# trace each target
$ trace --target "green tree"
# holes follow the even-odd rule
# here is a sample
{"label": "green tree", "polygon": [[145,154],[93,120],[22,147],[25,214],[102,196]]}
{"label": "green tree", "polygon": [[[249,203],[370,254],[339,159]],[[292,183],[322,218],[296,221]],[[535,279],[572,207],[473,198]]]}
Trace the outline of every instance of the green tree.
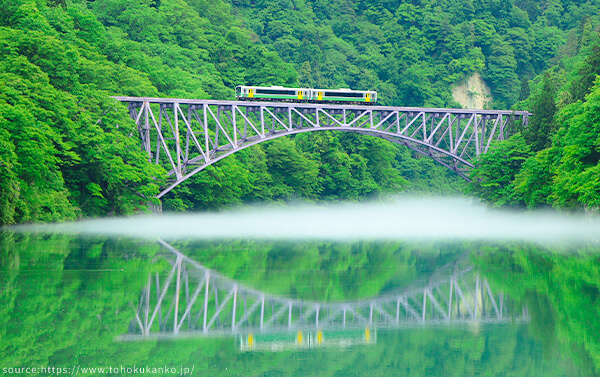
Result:
{"label": "green tree", "polygon": [[170,195],[165,202],[165,210],[178,211],[186,210],[186,209],[195,211],[204,210],[213,210],[221,207],[237,205],[242,203],[242,199],[251,192],[252,188],[250,175],[248,169],[239,163],[236,156],[231,156],[206,168],[201,174],[197,174],[191,177],[188,182]]}
{"label": "green tree", "polygon": [[592,49],[590,55],[586,57],[582,67],[577,70],[577,78],[571,82],[570,91],[573,101],[584,101],[586,96],[590,91],[596,80],[597,75],[600,74],[600,45],[595,45]]}
{"label": "green tree", "polygon": [[550,196],[552,192],[553,176],[552,157],[555,153],[548,148],[539,152],[534,156],[527,159],[523,164],[519,172],[515,177],[513,184],[516,191],[521,195],[526,206],[531,209],[549,205],[551,205]]}
{"label": "green tree", "polygon": [[513,182],[516,176],[519,172],[523,164],[532,154],[531,149],[522,135],[519,132],[507,140],[500,142],[493,146],[487,153],[480,156],[477,161],[475,167],[471,173],[472,182],[467,191],[472,194],[496,207],[509,206],[520,206],[523,202],[523,198],[515,189]]}
{"label": "green tree", "polygon": [[[19,199],[19,182],[17,174],[15,170],[14,162],[18,159],[15,153],[15,148],[10,139],[10,136],[7,130],[0,128],[0,224],[12,224],[16,221],[14,217],[16,205]],[[0,118],[0,124],[5,122]]]}
{"label": "green tree", "polygon": [[592,88],[584,103],[578,102],[567,107],[560,112],[558,119],[562,126],[555,139],[555,145],[561,149],[560,160],[555,167],[555,174],[552,197],[553,203],[557,206],[572,209],[582,205],[586,207],[597,208],[600,204],[600,178],[598,174],[600,166],[600,81],[596,80],[595,84]]}
{"label": "green tree", "polygon": [[298,150],[293,139],[283,137],[274,140],[270,142],[264,147],[267,158],[267,162],[268,170],[273,180],[272,192],[274,199],[284,199],[301,198],[316,199],[321,189],[318,179],[319,171],[319,166],[317,162],[308,158],[306,154]]}
{"label": "green tree", "polygon": [[539,91],[530,98],[530,108],[533,113],[528,126],[524,133],[527,142],[531,147],[533,151],[537,152],[550,146],[552,140],[552,136],[557,127],[554,118],[557,111],[555,103],[556,87],[550,75],[547,71],[543,76],[542,87]]}

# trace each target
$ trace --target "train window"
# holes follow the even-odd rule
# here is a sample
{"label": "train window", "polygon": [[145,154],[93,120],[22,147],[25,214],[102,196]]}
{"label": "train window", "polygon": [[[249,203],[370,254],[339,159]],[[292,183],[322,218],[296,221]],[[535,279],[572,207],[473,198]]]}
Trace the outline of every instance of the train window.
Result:
{"label": "train window", "polygon": [[256,89],[256,93],[259,94],[281,95],[295,95],[297,91],[291,90],[285,90],[267,89]]}
{"label": "train window", "polygon": [[337,97],[356,98],[362,98],[364,93],[360,92],[325,92],[325,96],[328,97]]}

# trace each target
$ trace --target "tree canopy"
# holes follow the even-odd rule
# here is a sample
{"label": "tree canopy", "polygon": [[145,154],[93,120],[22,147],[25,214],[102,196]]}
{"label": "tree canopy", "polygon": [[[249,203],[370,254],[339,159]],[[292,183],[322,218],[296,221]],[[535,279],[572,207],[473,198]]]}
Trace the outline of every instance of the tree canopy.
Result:
{"label": "tree canopy", "polygon": [[[480,73],[492,92],[492,107],[526,108],[535,112],[529,128],[521,132],[531,151],[543,154],[522,164],[524,168],[547,172],[539,177],[523,171],[514,173],[514,200],[502,199],[507,192],[483,199],[530,206],[551,205],[574,208],[595,206],[593,175],[595,146],[589,142],[579,150],[581,141],[565,130],[582,128],[590,109],[573,126],[564,124],[576,108],[592,98],[599,52],[595,46],[600,13],[594,1],[552,0],[541,5],[530,1],[490,1],[426,0],[415,2],[340,0],[325,2],[320,0],[260,1],[190,0],[164,1],[103,0],[89,1],[1,0],[0,5],[0,213],[0,224],[70,220],[86,216],[127,215],[146,210],[167,178],[163,168],[152,165],[141,152],[136,128],[124,107],[109,98],[114,95],[233,99],[233,88],[239,84],[264,85],[343,87],[377,90],[383,105],[457,107],[451,88],[474,73]],[[211,209],[256,201],[323,200],[363,200],[398,193],[458,193],[465,187],[460,178],[427,160],[382,140],[349,134],[311,133],[257,146],[232,156],[186,182],[164,198],[163,209],[174,211]],[[540,180],[556,182],[555,191],[538,190]],[[577,173],[574,177],[559,170],[564,168]]]}

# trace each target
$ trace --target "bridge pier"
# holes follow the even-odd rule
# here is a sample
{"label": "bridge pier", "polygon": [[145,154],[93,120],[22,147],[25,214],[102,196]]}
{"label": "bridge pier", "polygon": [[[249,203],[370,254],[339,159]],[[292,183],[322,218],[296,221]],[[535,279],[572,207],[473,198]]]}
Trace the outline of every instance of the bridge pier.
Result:
{"label": "bridge pier", "polygon": [[151,202],[148,203],[148,207],[152,214],[162,214],[162,202],[159,198],[158,200],[158,204]]}

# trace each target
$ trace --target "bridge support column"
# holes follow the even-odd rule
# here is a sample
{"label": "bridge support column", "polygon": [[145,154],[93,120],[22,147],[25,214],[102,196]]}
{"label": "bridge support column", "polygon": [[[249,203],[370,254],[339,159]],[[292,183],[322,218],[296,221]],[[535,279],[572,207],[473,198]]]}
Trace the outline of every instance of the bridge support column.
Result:
{"label": "bridge support column", "polygon": [[162,200],[161,202],[159,198],[158,200],[158,204],[151,202],[148,203],[148,208],[152,214],[161,214],[162,212]]}

